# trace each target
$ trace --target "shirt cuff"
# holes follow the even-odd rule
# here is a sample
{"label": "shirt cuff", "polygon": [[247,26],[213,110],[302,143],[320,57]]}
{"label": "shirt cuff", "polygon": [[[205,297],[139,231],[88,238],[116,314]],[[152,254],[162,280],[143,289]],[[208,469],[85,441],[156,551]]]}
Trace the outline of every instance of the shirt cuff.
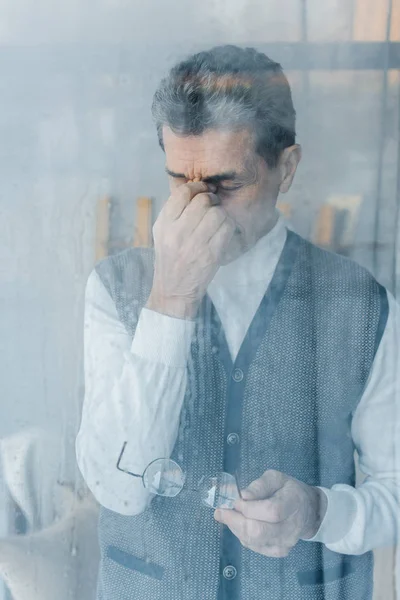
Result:
{"label": "shirt cuff", "polygon": [[318,486],[325,494],[327,498],[327,509],[323,520],[315,536],[303,541],[314,542],[320,542],[326,544],[333,544],[340,541],[350,531],[356,515],[357,509],[357,502],[348,486],[339,484],[330,489]]}
{"label": "shirt cuff", "polygon": [[168,316],[143,307],[140,314],[135,333],[131,347],[131,352],[140,357],[149,361],[159,363],[169,367],[182,368],[186,367],[188,356],[195,327],[195,321],[180,319]]}

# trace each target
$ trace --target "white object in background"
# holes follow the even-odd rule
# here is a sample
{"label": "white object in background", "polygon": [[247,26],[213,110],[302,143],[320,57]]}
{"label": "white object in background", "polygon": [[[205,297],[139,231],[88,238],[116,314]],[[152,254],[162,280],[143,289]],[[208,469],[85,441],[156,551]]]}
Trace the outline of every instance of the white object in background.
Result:
{"label": "white object in background", "polygon": [[[56,437],[40,430],[28,429],[0,441],[0,458],[7,492],[27,518],[28,533],[0,538],[0,577],[10,589],[14,600],[94,600],[96,593],[96,582],[100,557],[97,536],[98,507],[86,488],[84,494],[77,492],[72,484],[59,482],[64,455]],[[10,523],[8,534],[12,527]]]}
{"label": "white object in background", "polygon": [[10,589],[14,600],[75,600],[79,598],[83,600],[94,600],[96,593],[96,586],[98,567],[100,557],[97,547],[97,527],[98,515],[97,506],[90,496],[82,500],[70,499],[75,506],[70,512],[47,528],[28,535],[16,535],[0,540],[0,576]]}
{"label": "white object in background", "polygon": [[[23,513],[28,522],[28,531],[34,531],[50,525],[57,516],[66,512],[62,502],[65,497],[58,482],[62,471],[62,455],[60,441],[53,435],[39,429],[29,428],[0,440],[0,459],[2,466],[4,482],[11,497]],[[9,530],[13,531],[12,525]]]}

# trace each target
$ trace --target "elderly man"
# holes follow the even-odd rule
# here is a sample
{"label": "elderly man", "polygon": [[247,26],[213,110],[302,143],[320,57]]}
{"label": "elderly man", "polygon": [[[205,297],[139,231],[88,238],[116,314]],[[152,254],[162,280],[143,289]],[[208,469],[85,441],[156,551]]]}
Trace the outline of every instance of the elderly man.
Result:
{"label": "elderly man", "polygon": [[[173,68],[154,94],[153,111],[160,144],[164,151],[171,192],[154,226],[154,249],[130,249],[99,262],[91,274],[86,288],[85,341],[86,391],[81,428],[77,440],[77,459],[85,480],[102,507],[99,525],[101,553],[98,600],[238,600],[293,599],[366,600],[372,597],[372,548],[396,542],[399,486],[395,444],[399,433],[396,397],[398,362],[399,311],[392,296],[364,269],[349,260],[319,249],[286,228],[275,210],[278,194],[289,191],[302,153],[295,140],[295,117],[290,88],[279,64],[253,49],[224,46],[194,55]],[[355,489],[355,448],[367,481]]]}

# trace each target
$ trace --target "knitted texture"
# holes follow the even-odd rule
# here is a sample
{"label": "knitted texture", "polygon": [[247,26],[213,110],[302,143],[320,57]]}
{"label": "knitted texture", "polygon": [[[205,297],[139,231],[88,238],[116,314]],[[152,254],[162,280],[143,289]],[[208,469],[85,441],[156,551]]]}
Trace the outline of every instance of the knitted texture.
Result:
{"label": "knitted texture", "polygon": [[[102,556],[97,600],[369,600],[372,596],[372,554],[346,556],[329,551],[323,544],[300,541],[286,558],[269,558],[248,550],[223,526],[214,520],[212,510],[202,505],[198,494],[186,488],[195,488],[202,476],[237,469],[241,488],[246,486],[268,469],[277,469],[311,485],[330,487],[336,483],[355,484],[354,446],[351,436],[352,415],[362,395],[385,324],[386,312],[386,294],[369,273],[354,262],[317,248],[290,231],[287,242],[270,285],[248,331],[236,361],[232,364],[221,324],[210,299],[206,296],[199,311],[188,364],[188,383],[181,416],[178,436],[172,455],[187,474],[187,485],[176,498],[155,497],[147,511],[137,516],[127,517],[102,508],[99,523],[99,537]],[[154,256],[152,250],[130,249],[99,262],[96,269],[115,303],[120,320],[133,337],[140,312],[147,300],[152,284]],[[224,568],[232,564],[238,573],[232,580],[223,576]],[[238,434],[240,442],[234,445],[227,443],[227,435],[233,432]]]}

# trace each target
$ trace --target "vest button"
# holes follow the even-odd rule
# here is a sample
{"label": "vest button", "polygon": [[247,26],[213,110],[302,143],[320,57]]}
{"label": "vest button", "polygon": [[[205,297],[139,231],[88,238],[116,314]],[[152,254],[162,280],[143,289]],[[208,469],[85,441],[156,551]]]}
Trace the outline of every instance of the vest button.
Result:
{"label": "vest button", "polygon": [[223,573],[224,578],[228,580],[232,580],[236,577],[237,573],[237,571],[235,567],[231,565],[229,565],[224,568]]}
{"label": "vest button", "polygon": [[227,436],[227,443],[232,446],[238,444],[240,440],[239,435],[236,433],[229,433]]}
{"label": "vest button", "polygon": [[244,377],[244,373],[243,372],[240,368],[236,368],[234,371],[232,376],[235,382],[240,382],[242,381]]}

